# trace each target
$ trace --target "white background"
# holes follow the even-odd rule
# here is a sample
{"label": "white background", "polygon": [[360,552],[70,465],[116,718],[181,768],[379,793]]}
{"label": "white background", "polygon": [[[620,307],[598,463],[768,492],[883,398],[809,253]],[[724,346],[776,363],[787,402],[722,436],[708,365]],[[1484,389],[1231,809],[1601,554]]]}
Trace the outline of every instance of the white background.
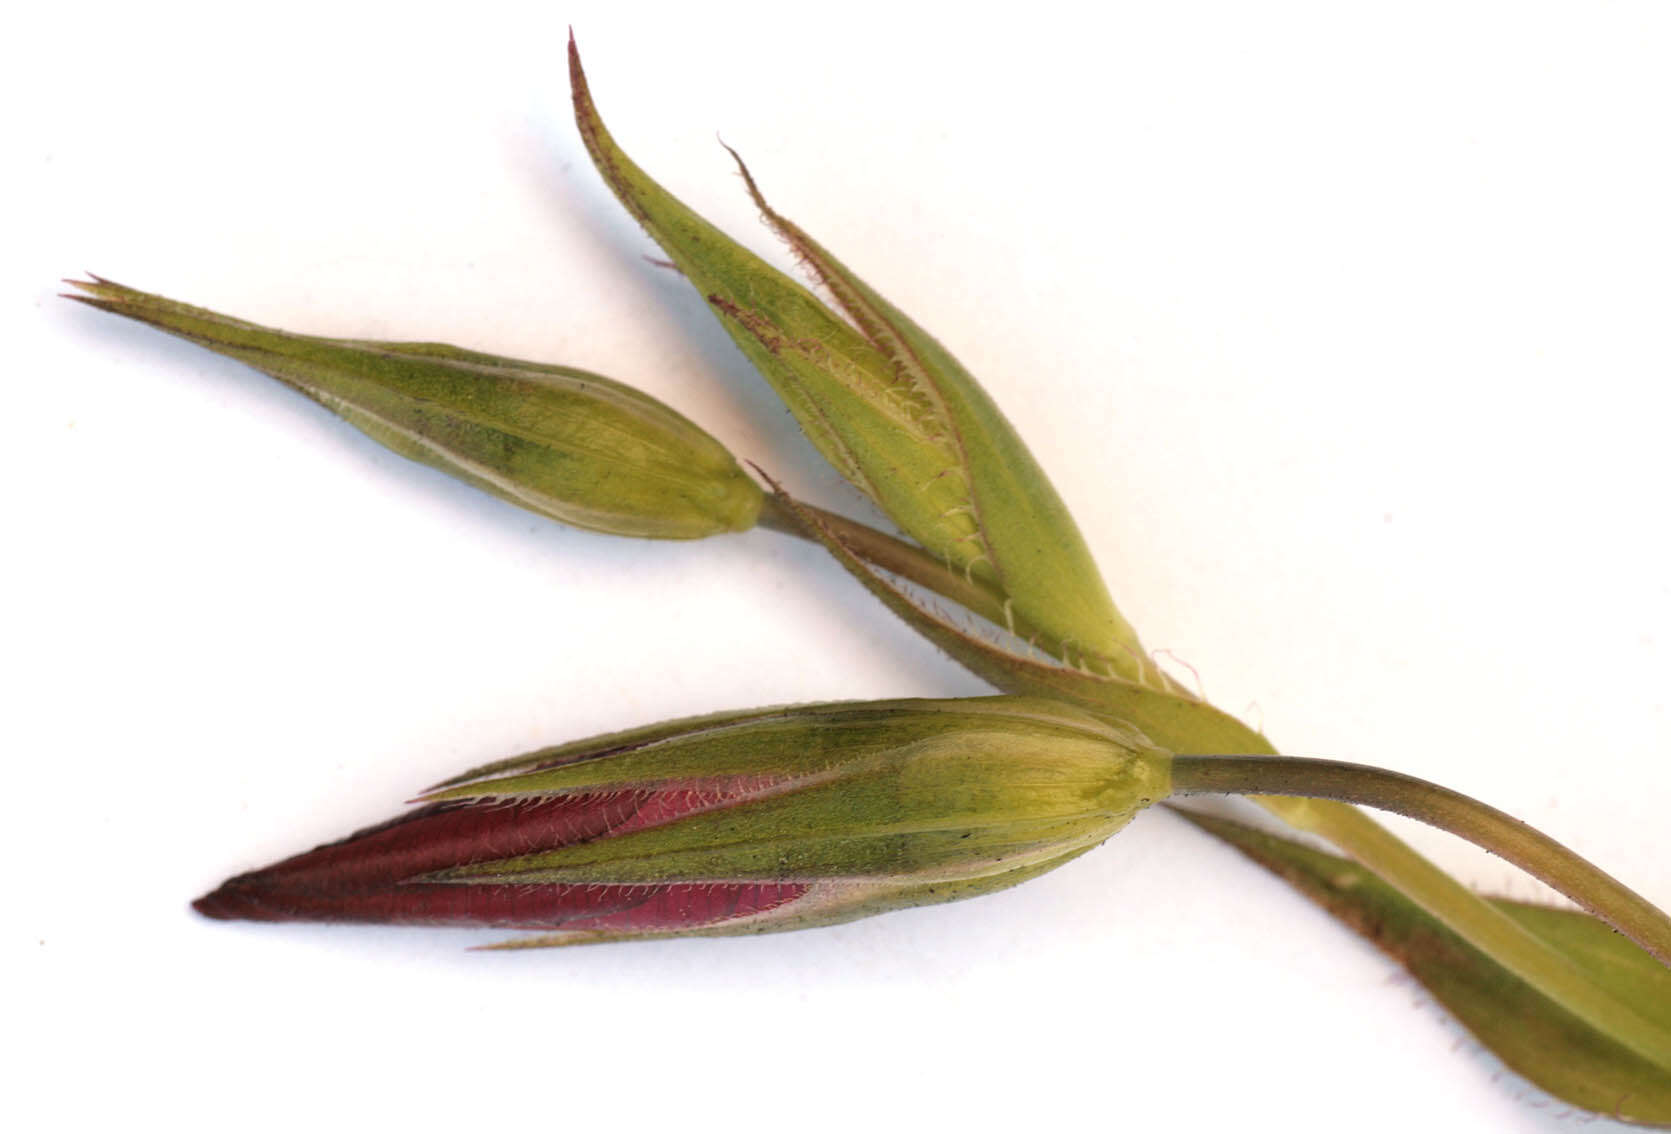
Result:
{"label": "white background", "polygon": [[[9,789],[3,941],[13,1106],[54,1128],[117,1128],[149,1115],[180,1129],[880,1128],[1402,1130],[1466,1116],[1476,1130],[1568,1130],[1580,1121],[1502,1071],[1382,958],[1257,870],[1165,814],[1147,815],[1100,852],[1009,894],[803,934],[490,956],[464,950],[496,934],[208,923],[186,904],[222,879],[387,816],[418,788],[470,763],[677,714],[784,701],[983,692],[983,687],[899,626],[817,551],[767,532],[683,545],[634,542],[560,529],[400,460],[251,370],[54,297],[56,278],[82,271],[306,333],[431,340],[595,369],[654,392],[818,502],[863,514],[680,278],[643,262],[654,250],[592,173],[567,115],[563,37],[575,24],[601,108],[627,150],[691,204],[782,264],[714,136],[739,147],[772,200],[956,351],[1006,408],[1077,514],[1128,618],[1288,751],[1376,762],[1441,780],[1535,822],[1662,903],[1671,903],[1665,815],[1671,800],[1671,557],[1665,522],[1671,171],[1665,162],[1671,28],[1661,4],[1108,5],[1094,22],[1052,3],[944,18],[912,5],[482,3],[433,11],[392,4],[77,4],[7,31],[4,292],[5,675]],[[1509,868],[1441,836],[1417,835],[1448,866],[1493,892],[1537,893]]]}

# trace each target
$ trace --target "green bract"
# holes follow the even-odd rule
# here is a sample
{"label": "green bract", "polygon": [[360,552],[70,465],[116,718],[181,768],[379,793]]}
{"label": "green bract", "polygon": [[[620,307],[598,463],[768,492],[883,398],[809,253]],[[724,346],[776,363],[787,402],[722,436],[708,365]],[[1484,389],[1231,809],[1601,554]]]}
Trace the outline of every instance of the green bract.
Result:
{"label": "green bract", "polygon": [[273,330],[94,278],[92,282],[72,281],[84,294],[71,297],[157,327],[261,370],[325,406],[395,452],[443,471],[515,504],[572,525],[619,535],[686,539],[749,529],[758,517],[762,494],[725,448],[686,418],[642,392],[586,371],[512,360],[435,343],[393,343],[311,337]]}

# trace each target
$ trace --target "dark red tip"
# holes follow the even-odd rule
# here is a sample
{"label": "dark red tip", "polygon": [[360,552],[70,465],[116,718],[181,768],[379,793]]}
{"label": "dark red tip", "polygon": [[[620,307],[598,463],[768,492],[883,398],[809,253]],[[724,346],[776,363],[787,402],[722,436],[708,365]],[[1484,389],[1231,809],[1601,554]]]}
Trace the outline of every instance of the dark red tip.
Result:
{"label": "dark red tip", "polygon": [[504,802],[480,800],[434,804],[254,872],[237,876],[192,904],[198,912],[213,919],[338,922],[546,929],[653,931],[696,927],[767,911],[805,894],[806,884],[751,881],[620,885],[424,881],[427,876],[448,868],[536,853],[665,822],[722,800],[725,794],[682,787],[570,795]]}
{"label": "dark red tip", "polygon": [[236,877],[192,904],[201,915],[222,920],[297,921],[527,929],[650,932],[698,928],[770,911],[802,896],[809,887],[803,883],[744,882],[623,885],[409,883],[338,891],[290,888],[258,873]]}

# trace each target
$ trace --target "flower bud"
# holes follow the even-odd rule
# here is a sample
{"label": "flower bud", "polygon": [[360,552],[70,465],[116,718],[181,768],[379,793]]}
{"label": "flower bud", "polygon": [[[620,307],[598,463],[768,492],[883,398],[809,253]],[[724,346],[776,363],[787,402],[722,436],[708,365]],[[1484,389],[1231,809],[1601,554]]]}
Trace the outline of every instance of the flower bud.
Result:
{"label": "flower bud", "polygon": [[195,906],[209,917],[527,928],[554,931],[513,945],[564,944],[643,937],[776,931],[844,921],[896,908],[969,897],[1017,884],[1086,851],[1119,830],[1137,810],[1168,794],[1170,757],[1131,731],[1051,701],[1018,697],[801,706],[679,721],[547,749],[466,774],[427,793],[423,806],[395,820],[223,884]]}
{"label": "flower bud", "polygon": [[394,343],[320,338],[275,331],[95,278],[71,283],[84,293],[69,298],[144,322],[251,365],[317,401],[396,453],[434,467],[511,502],[571,525],[621,535],[666,538],[695,538],[753,527],[763,494],[720,443],[661,402],[622,384],[581,370],[524,362],[432,343]]}
{"label": "flower bud", "polygon": [[586,147],[605,182],[703,297],[735,342],[794,414],[815,446],[847,480],[873,500],[904,533],[969,578],[1002,591],[1010,617],[1030,625],[1061,660],[1142,683],[1149,680],[1138,636],[1116,609],[1072,516],[1017,432],[982,387],[946,348],[841,263],[806,232],[770,207],[739,158],[744,183],[764,219],[829,294],[840,312],[709,223],[649,176],[618,146],[598,111],[571,34],[568,57],[576,121]]}

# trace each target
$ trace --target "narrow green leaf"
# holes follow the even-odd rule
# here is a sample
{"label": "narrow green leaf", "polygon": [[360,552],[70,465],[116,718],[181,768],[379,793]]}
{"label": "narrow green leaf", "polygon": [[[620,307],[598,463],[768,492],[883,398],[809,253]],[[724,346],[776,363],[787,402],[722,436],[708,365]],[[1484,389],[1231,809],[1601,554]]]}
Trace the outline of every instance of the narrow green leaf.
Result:
{"label": "narrow green leaf", "polygon": [[146,323],[259,369],[328,408],[398,454],[434,467],[510,502],[571,525],[615,534],[662,538],[696,538],[753,527],[762,493],[721,444],[668,406],[630,387],[584,371],[508,359],[441,344],[373,342],[297,335],[263,327],[95,278],[74,282],[83,303]]}
{"label": "narrow green leaf", "polygon": [[1133,677],[1143,668],[1137,638],[1118,613],[1067,510],[1009,423],[962,367],[939,345],[797,229],[767,208],[750,181],[755,199],[805,263],[826,283],[858,328],[842,320],[804,287],[725,236],[652,180],[620,150],[600,119],[571,39],[570,66],[577,123],[594,162],[610,187],[708,302],[738,345],[785,400],[819,450],[915,540],[965,573],[997,584],[1016,611],[1074,660]]}
{"label": "narrow green leaf", "polygon": [[[1650,1061],[1558,1007],[1367,870],[1352,862],[1228,820],[1179,809],[1178,813],[1264,865],[1406,967],[1423,986],[1508,1066],[1552,1095],[1582,1108],[1630,1122],[1671,1128],[1671,1069]],[[1583,914],[1501,900],[1489,903],[1571,959],[1595,983],[1654,1023],[1671,1029],[1671,972],[1595,919]]]}

